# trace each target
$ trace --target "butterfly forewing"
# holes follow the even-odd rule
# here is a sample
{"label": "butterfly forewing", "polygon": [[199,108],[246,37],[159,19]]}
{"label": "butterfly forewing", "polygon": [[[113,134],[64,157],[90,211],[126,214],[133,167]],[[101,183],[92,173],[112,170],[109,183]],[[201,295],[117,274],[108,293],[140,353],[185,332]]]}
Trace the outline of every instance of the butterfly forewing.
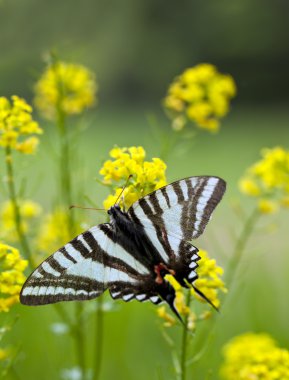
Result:
{"label": "butterfly forewing", "polygon": [[147,230],[151,238],[155,239],[155,231],[160,230],[166,231],[169,240],[173,240],[176,237],[189,241],[198,237],[202,234],[208,222],[213,211],[223,196],[226,186],[224,181],[217,177],[202,176],[204,177],[191,177],[177,181],[154,192],[142,198],[138,201],[134,203],[128,211],[134,221],[143,225]]}
{"label": "butterfly forewing", "polygon": [[118,287],[122,289],[122,294],[126,294],[126,288],[133,289],[138,288],[143,281],[150,273],[148,269],[134,258],[131,254],[123,249],[118,243],[113,241],[109,236],[108,231],[112,232],[110,224],[103,224],[92,228],[77,237],[57,251],[40,265],[30,276],[27,280],[22,289],[20,297],[22,304],[35,305],[52,303],[67,300],[84,300],[94,298],[98,296],[108,288],[114,289]]}

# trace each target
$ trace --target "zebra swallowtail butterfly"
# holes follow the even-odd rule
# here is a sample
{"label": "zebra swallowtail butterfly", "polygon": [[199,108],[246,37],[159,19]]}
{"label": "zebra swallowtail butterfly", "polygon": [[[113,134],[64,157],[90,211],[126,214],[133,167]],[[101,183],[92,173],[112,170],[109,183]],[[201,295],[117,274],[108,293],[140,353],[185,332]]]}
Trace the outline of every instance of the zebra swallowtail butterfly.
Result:
{"label": "zebra swallowtail butterfly", "polygon": [[[110,222],[95,226],[76,237],[45,260],[29,277],[21,290],[20,299],[22,304],[31,305],[42,305],[61,301],[86,300],[98,297],[108,288],[113,299],[145,301],[149,300],[155,304],[166,301],[179,318],[179,316],[174,306],[175,292],[172,286],[164,278],[166,274],[172,274],[182,286],[187,287],[197,279],[198,249],[190,242],[202,234],[212,213],[224,194],[226,185],[221,178],[210,176],[199,176],[186,178],[172,183],[149,194],[137,201],[124,213],[117,204],[108,210]],[[207,301],[206,297],[196,289]]]}

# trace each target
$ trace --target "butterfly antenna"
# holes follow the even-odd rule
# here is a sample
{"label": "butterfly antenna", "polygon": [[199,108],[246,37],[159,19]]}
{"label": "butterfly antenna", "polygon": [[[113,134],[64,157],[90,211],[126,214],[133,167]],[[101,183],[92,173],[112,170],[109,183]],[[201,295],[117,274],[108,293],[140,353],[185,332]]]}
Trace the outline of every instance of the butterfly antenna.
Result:
{"label": "butterfly antenna", "polygon": [[219,311],[219,310],[206,295],[198,289],[193,285],[192,286],[192,287],[196,293],[212,306],[218,313]]}
{"label": "butterfly antenna", "polygon": [[115,205],[116,205],[123,193],[128,184],[129,180],[132,178],[132,174],[131,176],[130,174],[126,181],[124,186],[123,186],[122,190],[118,196],[114,204]]}
{"label": "butterfly antenna", "polygon": [[98,208],[88,207],[84,207],[76,205],[72,205],[68,208],[71,209],[76,208],[88,210],[104,211],[106,211],[106,209]]}

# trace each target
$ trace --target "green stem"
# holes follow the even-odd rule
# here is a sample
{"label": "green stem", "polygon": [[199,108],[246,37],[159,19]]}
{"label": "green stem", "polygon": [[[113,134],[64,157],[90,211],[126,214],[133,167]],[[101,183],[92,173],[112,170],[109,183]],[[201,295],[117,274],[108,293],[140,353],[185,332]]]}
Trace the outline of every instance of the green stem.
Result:
{"label": "green stem", "polygon": [[10,372],[11,376],[14,380],[20,380],[21,378],[16,371],[13,365],[12,365],[9,372]]}
{"label": "green stem", "polygon": [[81,378],[85,380],[85,341],[83,331],[83,304],[79,302],[77,302],[76,307],[76,323],[74,331],[76,347],[79,368],[81,369]]}
{"label": "green stem", "polygon": [[162,142],[160,157],[162,160],[167,161],[169,156],[176,147],[179,139],[179,132],[173,131],[175,130],[170,130],[169,132],[165,133],[161,140]]}
{"label": "green stem", "polygon": [[[241,260],[242,256],[250,238],[253,232],[257,221],[260,214],[258,209],[254,209],[245,222],[242,229],[240,234],[236,242],[231,261],[228,266],[228,270],[226,271],[225,284],[228,289],[231,289],[232,281],[236,276]],[[196,353],[198,350],[204,352],[207,350],[202,348],[207,345],[210,339],[212,344],[214,332],[218,320],[218,316],[215,312],[213,319],[209,325],[205,325],[206,327],[199,333],[194,346]],[[228,301],[233,292],[231,291],[228,296],[223,295],[221,302],[221,309],[224,309],[225,305]]]}
{"label": "green stem", "polygon": [[98,307],[96,315],[95,324],[95,331],[96,335],[95,340],[95,354],[94,367],[93,380],[98,380],[100,376],[101,367],[102,359],[103,336],[103,296],[100,296],[97,300],[97,305]]}
{"label": "green stem", "polygon": [[[59,106],[57,112],[57,123],[60,136],[61,145],[60,166],[61,190],[61,194],[63,202],[68,209],[72,204],[72,199],[70,167],[70,158],[69,139],[67,130],[66,119],[66,115]],[[73,211],[71,210],[69,214],[69,227],[71,232],[74,232],[74,224]]]}
{"label": "green stem", "polygon": [[237,270],[240,264],[241,258],[254,229],[254,227],[260,214],[257,208],[252,211],[252,212],[244,224],[240,235],[236,243],[234,251],[231,262],[230,262],[225,281],[227,287],[230,287],[232,280],[235,276]]}
{"label": "green stem", "polygon": [[[180,367],[180,378],[181,380],[185,380],[186,378],[187,358],[188,338],[188,320],[189,316],[187,314],[184,319],[184,323],[183,330],[181,348]],[[186,305],[189,309],[191,299],[191,295],[190,291],[188,291],[186,303]]]}
{"label": "green stem", "polygon": [[31,267],[34,267],[34,264],[29,246],[26,236],[23,230],[23,224],[21,216],[20,209],[16,193],[14,175],[14,171],[12,161],[12,154],[11,149],[8,145],[5,150],[6,158],[5,156],[6,165],[7,179],[9,195],[10,201],[12,205],[13,209],[14,219],[16,230],[23,254],[28,260]]}
{"label": "green stem", "polygon": [[[57,108],[57,124],[60,135],[60,141],[61,145],[60,152],[60,167],[61,189],[62,200],[68,210],[72,203],[71,171],[69,139],[66,122],[66,115],[59,104]],[[85,340],[83,314],[84,305],[81,303],[77,303],[75,312],[76,322],[72,327],[78,365],[81,371],[81,376],[82,380],[85,380]],[[73,210],[70,210],[68,216],[68,227],[71,235],[75,235],[76,232],[74,214]]]}

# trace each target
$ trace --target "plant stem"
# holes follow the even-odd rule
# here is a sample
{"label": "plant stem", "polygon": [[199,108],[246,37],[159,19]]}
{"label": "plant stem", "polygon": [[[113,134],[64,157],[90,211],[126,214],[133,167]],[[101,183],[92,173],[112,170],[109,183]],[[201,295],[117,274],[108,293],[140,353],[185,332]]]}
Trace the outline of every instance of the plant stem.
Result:
{"label": "plant stem", "polygon": [[[183,330],[181,348],[180,367],[180,378],[181,380],[185,380],[186,378],[187,356],[188,336],[188,315],[186,315],[184,319],[184,323]],[[189,289],[188,291],[186,303],[186,305],[189,309],[191,298],[191,294]]]}
{"label": "plant stem", "polygon": [[[226,272],[225,284],[228,289],[230,289],[232,284],[232,280],[235,278],[242,256],[245,249],[254,229],[254,227],[260,215],[258,209],[254,209],[245,222],[242,229],[240,234],[236,242],[231,261],[228,266],[228,270]],[[216,312],[209,326],[209,332],[208,330],[208,326],[199,333],[195,342],[194,348],[205,353],[206,349],[202,348],[209,344],[208,343],[209,340],[213,341],[214,328],[216,328],[216,324],[218,320]],[[221,300],[222,310],[228,301],[233,292],[231,292],[226,297],[224,294]]]}
{"label": "plant stem", "polygon": [[74,331],[75,336],[76,350],[77,350],[78,362],[79,368],[81,369],[81,373],[82,379],[85,379],[85,341],[83,331],[83,306],[79,301],[76,305],[76,323]]}
{"label": "plant stem", "polygon": [[100,296],[97,300],[97,305],[98,307],[96,315],[95,324],[95,356],[94,367],[93,380],[98,380],[100,375],[102,358],[103,335],[103,309],[102,311],[103,303],[103,296]]}
{"label": "plant stem", "polygon": [[[70,160],[70,152],[69,139],[66,122],[66,115],[61,106],[61,102],[57,107],[57,124],[60,135],[61,152],[60,153],[60,167],[61,189],[62,200],[65,206],[68,210],[72,203],[71,171],[70,170],[71,165]],[[78,302],[75,307],[75,318],[76,322],[72,328],[78,364],[81,371],[81,379],[85,380],[85,338],[83,322],[83,314],[84,306],[82,303]],[[76,229],[73,209],[68,214],[68,228],[71,235],[75,235]]]}
{"label": "plant stem", "polygon": [[31,267],[34,267],[34,265],[29,245],[22,227],[23,225],[18,201],[15,187],[14,172],[12,161],[12,154],[11,149],[8,145],[5,151],[6,156],[5,157],[7,177],[8,188],[10,201],[12,205],[13,209],[14,219],[16,229],[18,237],[24,257],[27,258]]}
{"label": "plant stem", "polygon": [[226,286],[230,287],[232,280],[235,275],[241,260],[244,251],[254,229],[257,220],[260,214],[257,208],[252,211],[252,212],[244,223],[243,228],[239,237],[237,240],[232,258],[231,262],[230,262],[229,266],[225,280]]}
{"label": "plant stem", "polygon": [[[61,194],[63,202],[68,209],[72,204],[71,178],[70,165],[71,167],[70,158],[69,139],[67,130],[66,121],[66,115],[59,106],[57,112],[57,122],[58,128],[60,135],[61,146],[60,163],[60,168],[61,190]],[[69,229],[73,235],[75,230],[74,215],[74,211],[70,210],[68,219],[69,223]]]}

